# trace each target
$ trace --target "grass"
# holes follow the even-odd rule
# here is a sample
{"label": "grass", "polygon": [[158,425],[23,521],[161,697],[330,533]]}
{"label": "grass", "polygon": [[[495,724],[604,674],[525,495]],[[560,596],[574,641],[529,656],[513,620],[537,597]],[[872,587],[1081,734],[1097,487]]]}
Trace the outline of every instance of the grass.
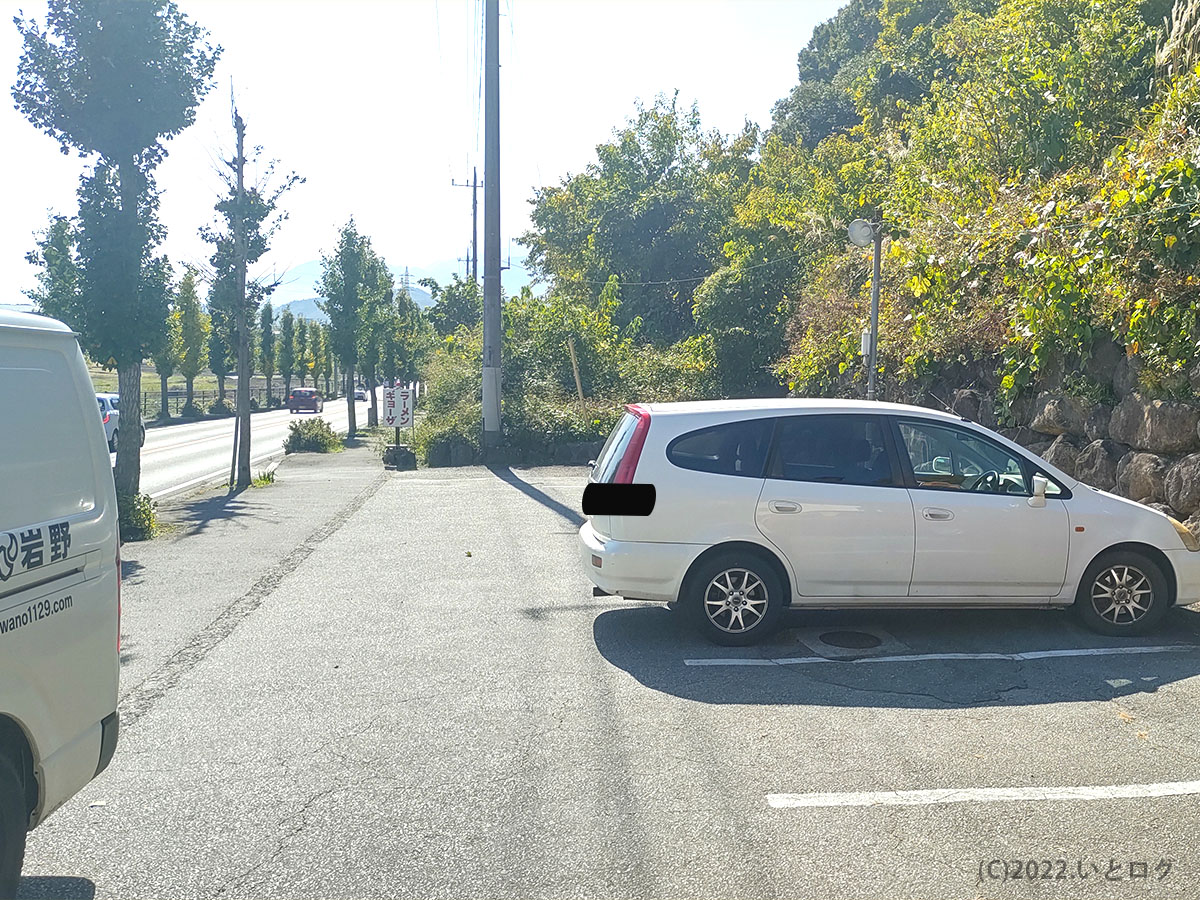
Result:
{"label": "grass", "polygon": [[274,470],[263,470],[253,477],[251,485],[256,488],[263,488],[272,485],[275,481],[275,474]]}
{"label": "grass", "polygon": [[[95,391],[99,393],[118,393],[118,374],[115,369],[110,370],[89,362],[88,367]],[[151,394],[157,397],[161,389],[160,379],[152,365],[142,365],[142,392]],[[196,392],[215,392],[218,388],[217,377],[208,371],[194,378],[193,387]],[[187,379],[177,374],[168,377],[168,389],[185,389]],[[251,377],[251,387],[257,389],[266,389],[266,379],[259,374]],[[273,394],[277,397],[283,393],[283,379],[276,374],[273,378]],[[226,390],[232,392],[236,386],[236,378],[230,375],[226,380]],[[299,387],[299,380],[293,376],[292,383],[293,387]],[[306,386],[311,386],[311,379],[306,378]]]}

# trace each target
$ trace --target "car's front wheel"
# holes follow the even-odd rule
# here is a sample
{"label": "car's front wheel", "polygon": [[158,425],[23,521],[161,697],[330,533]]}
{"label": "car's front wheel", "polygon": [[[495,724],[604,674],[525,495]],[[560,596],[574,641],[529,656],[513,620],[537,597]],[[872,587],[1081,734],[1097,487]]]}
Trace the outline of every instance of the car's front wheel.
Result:
{"label": "car's front wheel", "polygon": [[0,755],[0,900],[8,900],[15,897],[24,856],[28,826],[28,813],[25,807],[24,793],[20,779],[9,760]]}
{"label": "car's front wheel", "polygon": [[709,559],[692,572],[688,581],[686,605],[702,634],[714,643],[727,646],[747,646],[769,637],[778,626],[784,604],[784,592],[782,582],[772,566],[755,554],[723,553]]}
{"label": "car's front wheel", "polygon": [[1154,628],[1167,613],[1171,601],[1167,579],[1157,563],[1143,554],[1133,551],[1114,551],[1100,555],[1086,570],[1077,591],[1075,609],[1084,626],[1103,634],[1118,636],[1133,636],[1146,634]]}

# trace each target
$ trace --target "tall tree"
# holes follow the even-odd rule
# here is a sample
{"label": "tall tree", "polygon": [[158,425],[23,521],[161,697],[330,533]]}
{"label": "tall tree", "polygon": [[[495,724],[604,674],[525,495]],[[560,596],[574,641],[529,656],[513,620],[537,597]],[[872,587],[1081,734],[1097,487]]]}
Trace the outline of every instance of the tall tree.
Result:
{"label": "tall tree", "polygon": [[321,377],[326,374],[327,356],[324,343],[324,331],[319,322],[312,322],[309,328],[309,356],[314,387],[319,388]]}
{"label": "tall tree", "polygon": [[260,367],[266,381],[266,407],[270,409],[272,400],[272,379],[275,369],[275,349],[274,316],[271,302],[265,301],[260,310],[259,333],[259,355]]}
{"label": "tall tree", "polygon": [[278,368],[280,376],[284,379],[284,397],[285,401],[290,397],[291,389],[291,380],[294,374],[295,366],[295,325],[293,313],[285,307],[280,316],[280,326],[277,345]]}
{"label": "tall tree", "polygon": [[340,231],[337,245],[332,253],[322,255],[322,272],[318,287],[321,308],[330,317],[331,341],[341,365],[347,385],[348,436],[353,438],[357,430],[353,392],[354,378],[358,362],[359,344],[363,323],[363,304],[368,295],[377,285],[371,282],[371,264],[376,258],[369,239],[358,232],[356,225],[352,219]]}
{"label": "tall tree", "polygon": [[173,304],[168,310],[164,340],[152,357],[156,372],[160,379],[160,405],[159,418],[168,419],[170,415],[168,400],[168,379],[178,368],[181,360],[183,349],[182,327],[179,309]]}
{"label": "tall tree", "polygon": [[429,291],[434,303],[428,312],[428,318],[438,333],[443,336],[451,335],[460,327],[474,328],[481,321],[482,313],[482,296],[478,284],[472,279],[460,279],[458,275],[454,275],[450,283],[442,286],[432,278],[421,279],[419,283]]}
{"label": "tall tree", "polygon": [[182,412],[184,417],[194,417],[199,414],[194,405],[194,380],[205,370],[208,360],[208,337],[211,326],[209,318],[201,307],[196,287],[196,271],[188,267],[176,293],[174,304],[180,318],[181,338],[181,349],[179,371],[186,381],[186,400]]}
{"label": "tall tree", "polygon": [[[202,237],[215,246],[211,261],[215,274],[213,292],[228,311],[230,323],[231,362],[237,371],[236,413],[239,419],[237,449],[236,488],[248,487],[251,480],[250,382],[252,373],[252,334],[258,308],[279,283],[274,280],[248,277],[249,267],[255,265],[269,249],[270,240],[288,216],[278,209],[281,196],[302,180],[294,172],[274,183],[275,162],[257,168],[262,173],[256,182],[247,185],[245,178],[247,158],[244,143],[245,125],[235,106],[232,113],[237,147],[232,160],[225,160],[221,173],[228,191],[216,204],[216,225],[200,229]],[[252,160],[257,160],[262,151],[258,148],[252,152]]]}
{"label": "tall tree", "polygon": [[308,344],[308,323],[304,317],[298,317],[295,326],[295,363],[301,387],[305,387],[305,379],[309,369]]}
{"label": "tall tree", "polygon": [[[12,93],[18,109],[37,127],[59,141],[64,151],[98,159],[94,170],[81,189],[81,227],[94,233],[81,242],[83,300],[88,310],[85,338],[100,358],[113,360],[117,367],[120,391],[126,408],[140,408],[141,363],[163,339],[166,306],[165,265],[151,253],[163,234],[154,221],[156,201],[151,171],[166,154],[164,142],[194,122],[196,107],[211,86],[211,75],[221,50],[206,43],[207,31],[190,21],[171,0],[49,0],[45,28],[34,19],[15,19],[24,44]],[[114,476],[120,494],[137,494],[140,486],[140,435],[138,429],[121,429]]]}
{"label": "tall tree", "polygon": [[227,407],[226,396],[226,380],[235,367],[235,342],[232,315],[227,305],[227,299],[217,298],[213,296],[217,289],[215,285],[210,288],[209,298],[210,320],[211,326],[209,334],[209,368],[216,377],[218,386],[218,402],[223,407]]}
{"label": "tall tree", "polygon": [[82,328],[83,314],[81,307],[77,224],[67,217],[59,215],[52,217],[49,225],[37,241],[37,249],[26,254],[26,261],[38,267],[37,286],[26,293],[41,313],[64,321],[77,331]]}
{"label": "tall tree", "polygon": [[323,369],[325,382],[325,393],[328,398],[331,393],[331,378],[336,383],[337,368],[330,327],[326,324],[322,326],[323,342],[325,361]]}
{"label": "tall tree", "polygon": [[379,370],[394,293],[394,280],[383,259],[372,255],[368,257],[364,281],[364,302],[362,308],[362,326],[360,332],[359,356],[362,370],[368,389],[368,426],[378,426],[377,388],[379,381]]}

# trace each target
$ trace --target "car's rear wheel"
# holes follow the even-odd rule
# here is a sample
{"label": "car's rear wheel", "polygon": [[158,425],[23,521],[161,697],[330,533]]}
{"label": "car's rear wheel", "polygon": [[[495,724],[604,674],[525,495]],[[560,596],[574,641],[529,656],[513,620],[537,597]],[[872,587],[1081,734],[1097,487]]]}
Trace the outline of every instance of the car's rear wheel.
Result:
{"label": "car's rear wheel", "polygon": [[726,646],[747,646],[769,637],[778,626],[784,603],[783,583],[772,566],[761,557],[750,553],[729,552],[717,555],[704,562],[691,573],[688,582],[686,607],[702,634],[712,642]]}
{"label": "car's rear wheel", "polygon": [[1167,579],[1159,565],[1149,557],[1135,551],[1113,551],[1101,555],[1089,566],[1080,582],[1074,607],[1083,624],[1093,630],[1106,635],[1129,636],[1143,635],[1155,628],[1166,614],[1171,601]]}
{"label": "car's rear wheel", "polygon": [[140,446],[144,446],[146,438],[146,430],[144,426],[141,426],[140,435]]}
{"label": "car's rear wheel", "polygon": [[118,445],[118,435],[119,429],[114,429],[109,442],[110,452],[116,452]]}
{"label": "car's rear wheel", "polygon": [[15,897],[24,856],[29,817],[25,807],[25,796],[18,774],[8,759],[0,757],[0,900],[8,900]]}

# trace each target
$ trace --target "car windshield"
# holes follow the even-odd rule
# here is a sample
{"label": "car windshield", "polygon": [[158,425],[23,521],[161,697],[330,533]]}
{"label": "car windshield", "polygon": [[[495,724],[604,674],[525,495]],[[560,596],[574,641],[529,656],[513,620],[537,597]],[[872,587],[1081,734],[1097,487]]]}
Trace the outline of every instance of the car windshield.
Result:
{"label": "car windshield", "polygon": [[0,256],[0,514],[0,898],[498,898],[502,900],[1064,898],[1200,900],[1200,162],[1200,0],[9,0],[0,11],[5,177]]}

